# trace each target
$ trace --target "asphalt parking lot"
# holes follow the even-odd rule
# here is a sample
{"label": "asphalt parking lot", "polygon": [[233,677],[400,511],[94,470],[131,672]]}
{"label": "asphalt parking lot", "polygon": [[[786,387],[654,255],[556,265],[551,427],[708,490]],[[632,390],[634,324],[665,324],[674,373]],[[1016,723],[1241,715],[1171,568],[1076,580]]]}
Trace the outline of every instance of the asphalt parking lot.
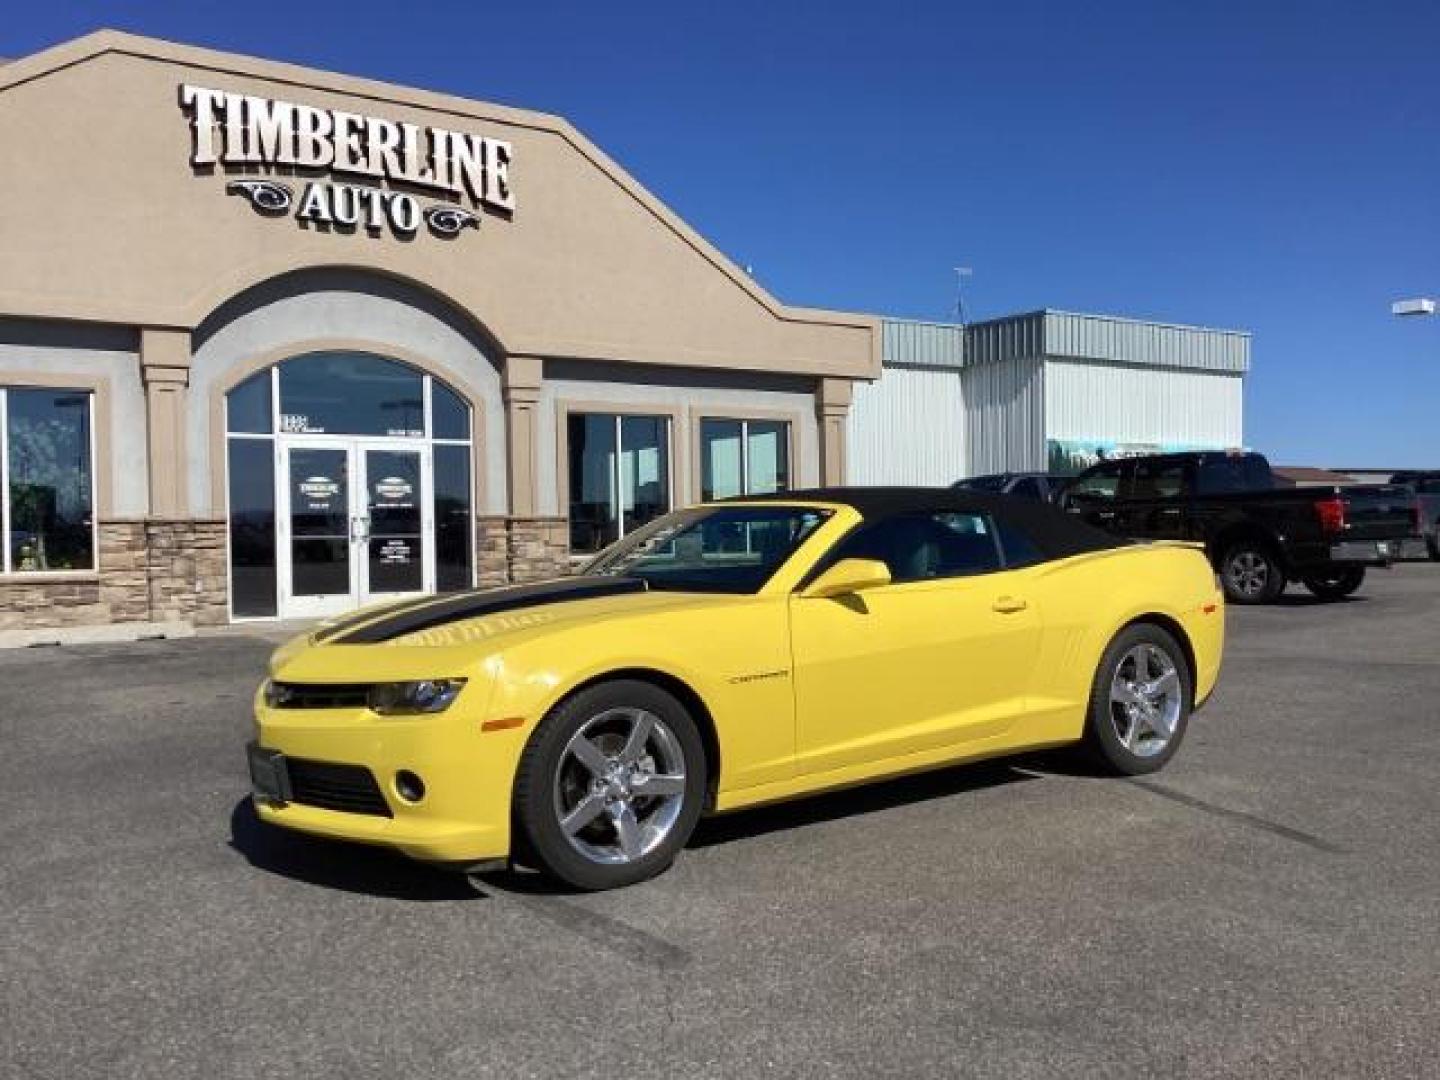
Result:
{"label": "asphalt parking lot", "polygon": [[338,1076],[470,1077],[847,1075],[1396,1077],[1437,1075],[1440,1035],[1440,565],[1376,574],[1355,601],[1230,611],[1227,666],[1215,700],[1196,720],[1178,760],[1159,777],[1132,783],[1087,775],[1062,756],[967,767],[708,822],[675,869],[655,882],[605,895],[557,895],[527,875],[496,874],[473,882],[375,851],[286,835],[258,825],[248,807],[243,758],[248,702],[271,643],[234,634],[190,641],[0,652],[0,1075],[6,1078]]}

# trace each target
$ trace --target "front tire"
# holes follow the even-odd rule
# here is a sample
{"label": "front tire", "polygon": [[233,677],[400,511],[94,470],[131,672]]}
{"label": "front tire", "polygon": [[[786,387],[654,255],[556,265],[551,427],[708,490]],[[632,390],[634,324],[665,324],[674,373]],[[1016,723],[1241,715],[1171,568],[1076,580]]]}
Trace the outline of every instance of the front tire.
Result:
{"label": "front tire", "polygon": [[694,719],[678,700],[653,684],[635,680],[618,680],[590,686],[560,703],[540,724],[522,756],[513,797],[518,848],[547,876],[572,887],[594,892],[644,881],[667,869],[687,842],[701,813],[707,777],[704,748]]}
{"label": "front tire", "polygon": [[1348,567],[1322,575],[1303,578],[1303,586],[1320,600],[1339,600],[1349,596],[1359,589],[1365,578],[1365,567]]}
{"label": "front tire", "polygon": [[1236,604],[1262,604],[1274,602],[1284,590],[1286,582],[1285,575],[1272,549],[1257,541],[1242,541],[1226,549],[1220,562],[1219,575],[1227,600]]}
{"label": "front tire", "polygon": [[1092,757],[1108,770],[1123,775],[1141,775],[1158,771],[1176,754],[1187,728],[1193,700],[1193,686],[1186,655],[1172,634],[1155,624],[1139,623],[1126,628],[1113,639],[1100,660],[1092,684],[1085,740]]}

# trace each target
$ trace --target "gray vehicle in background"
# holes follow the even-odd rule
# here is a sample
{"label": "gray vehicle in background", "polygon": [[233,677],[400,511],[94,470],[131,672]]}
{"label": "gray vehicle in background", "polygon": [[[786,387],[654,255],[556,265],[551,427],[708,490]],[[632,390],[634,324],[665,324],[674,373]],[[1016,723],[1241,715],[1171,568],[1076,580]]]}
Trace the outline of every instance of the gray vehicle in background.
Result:
{"label": "gray vehicle in background", "polygon": [[1419,528],[1425,539],[1429,555],[1432,560],[1440,561],[1440,470],[1408,470],[1393,474],[1390,478],[1390,484],[1409,486],[1415,493]]}
{"label": "gray vehicle in background", "polygon": [[1069,478],[1043,472],[1004,472],[967,478],[952,485],[953,489],[978,491],[999,494],[1005,494],[1046,502],[1055,502]]}

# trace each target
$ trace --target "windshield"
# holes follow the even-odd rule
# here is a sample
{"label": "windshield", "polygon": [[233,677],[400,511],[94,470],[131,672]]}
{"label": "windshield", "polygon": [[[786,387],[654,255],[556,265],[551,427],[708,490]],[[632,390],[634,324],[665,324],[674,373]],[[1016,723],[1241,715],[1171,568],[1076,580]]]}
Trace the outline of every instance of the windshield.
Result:
{"label": "windshield", "polygon": [[800,545],[830,516],[827,510],[791,506],[700,507],[673,513],[648,524],[602,553],[581,572],[585,575],[638,577],[646,581],[652,590],[749,594],[758,591]]}

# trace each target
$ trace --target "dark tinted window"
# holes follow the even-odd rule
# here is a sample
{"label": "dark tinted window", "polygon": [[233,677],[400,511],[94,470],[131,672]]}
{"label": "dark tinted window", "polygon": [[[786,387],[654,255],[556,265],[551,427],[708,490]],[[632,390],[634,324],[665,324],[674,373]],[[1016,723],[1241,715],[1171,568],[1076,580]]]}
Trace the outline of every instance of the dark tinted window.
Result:
{"label": "dark tinted window", "polygon": [[572,413],[567,420],[570,531],[572,549],[578,552],[595,552],[667,511],[669,506],[668,420],[664,417]]}
{"label": "dark tinted window", "polygon": [[668,436],[668,422],[664,417],[626,416],[621,420],[620,489],[624,532],[629,532],[669,511]]}
{"label": "dark tinted window", "polygon": [[998,536],[1006,567],[1017,567],[1031,565],[1045,560],[1044,553],[1026,531],[1012,524],[1002,521],[996,521]]}
{"label": "dark tinted window", "polygon": [[233,614],[238,617],[274,616],[277,612],[276,579],[276,525],[273,439],[229,439],[229,480],[231,593]]}
{"label": "dark tinted window", "polygon": [[1258,455],[1216,455],[1204,456],[1199,463],[1196,474],[1196,491],[1200,494],[1218,494],[1243,491],[1268,490],[1273,486],[1270,471],[1264,459]]}
{"label": "dark tinted window", "polygon": [[1169,499],[1181,496],[1184,492],[1185,463],[1176,461],[1136,461],[1126,496],[1135,499]]}
{"label": "dark tinted window", "polygon": [[976,574],[999,570],[1001,563],[995,530],[989,516],[967,512],[938,512],[927,514],[898,515],[860,528],[841,542],[827,562],[832,563],[845,558],[873,559],[885,563],[896,583]]}
{"label": "dark tinted window", "polygon": [[464,401],[455,393],[437,380],[432,379],[432,434],[435,439],[453,439],[464,440],[470,438],[470,410]]}
{"label": "dark tinted window", "polygon": [[1014,496],[1044,501],[1045,496],[1040,481],[1032,476],[1018,479],[1009,490],[1008,493]]}
{"label": "dark tinted window", "polygon": [[1440,474],[1408,472],[1401,472],[1391,476],[1389,482],[1393,484],[1402,484],[1409,485],[1421,494],[1440,494]]}
{"label": "dark tinted window", "polygon": [[1083,501],[1111,501],[1117,497],[1122,466],[1119,462],[1098,467],[1078,478],[1068,489],[1068,495],[1072,500]]}
{"label": "dark tinted window", "polygon": [[472,582],[471,557],[472,535],[470,506],[471,502],[470,448],[466,446],[441,445],[435,447],[433,472],[436,579],[437,589],[442,592],[471,587]]}
{"label": "dark tinted window", "polygon": [[271,434],[272,430],[272,378],[270,369],[266,369],[236,386],[227,394],[227,427],[229,432],[238,433]]}
{"label": "dark tinted window", "polygon": [[309,433],[335,433],[390,436],[422,436],[424,432],[423,378],[417,371],[390,359],[363,353],[315,353],[281,362],[279,372],[281,428],[284,432]]}

